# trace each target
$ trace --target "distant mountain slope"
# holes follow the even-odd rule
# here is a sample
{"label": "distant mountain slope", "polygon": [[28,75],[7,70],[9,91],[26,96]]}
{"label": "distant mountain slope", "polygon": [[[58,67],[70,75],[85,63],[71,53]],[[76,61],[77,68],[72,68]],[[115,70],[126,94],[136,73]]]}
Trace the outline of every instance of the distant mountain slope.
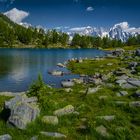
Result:
{"label": "distant mountain slope", "polygon": [[139,33],[140,35],[140,28],[130,28],[127,22],[121,22],[123,23],[116,24],[111,28],[108,30],[103,29],[105,28],[97,28],[89,26],[86,27],[76,28],[69,29],[68,33],[71,37],[72,36],[76,33],[81,34],[79,35],[83,35],[98,36],[102,38],[104,37],[108,37],[112,39],[115,39],[120,40],[124,42],[126,42],[130,37],[137,36]]}

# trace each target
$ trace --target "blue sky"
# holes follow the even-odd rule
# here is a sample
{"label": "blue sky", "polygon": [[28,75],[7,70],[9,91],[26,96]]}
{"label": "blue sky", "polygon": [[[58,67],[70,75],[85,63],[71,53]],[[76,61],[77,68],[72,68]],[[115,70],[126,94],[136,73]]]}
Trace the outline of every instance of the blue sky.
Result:
{"label": "blue sky", "polygon": [[15,8],[22,10],[29,13],[29,15],[25,20],[24,18],[24,22],[30,23],[33,25],[40,25],[44,27],[51,28],[60,27],[58,26],[68,27],[72,27],[91,26],[108,28],[110,27],[117,23],[124,22],[122,21],[127,21],[131,26],[140,27],[140,0],[0,0],[0,10],[1,12],[5,12]]}

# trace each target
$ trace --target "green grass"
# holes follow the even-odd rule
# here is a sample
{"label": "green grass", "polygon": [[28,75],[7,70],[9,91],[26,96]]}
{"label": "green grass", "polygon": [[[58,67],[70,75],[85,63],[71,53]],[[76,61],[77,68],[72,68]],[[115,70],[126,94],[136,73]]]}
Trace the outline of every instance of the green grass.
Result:
{"label": "green grass", "polygon": [[[131,140],[136,140],[140,138],[140,134],[139,117],[140,108],[130,108],[128,105],[118,106],[113,103],[117,100],[122,100],[122,101],[126,100],[128,102],[135,99],[128,98],[130,97],[116,97],[116,91],[111,88],[103,87],[95,94],[85,96],[81,91],[85,90],[86,87],[82,85],[75,85],[73,88],[73,92],[67,93],[62,89],[50,89],[46,86],[43,86],[40,91],[40,96],[39,96],[41,112],[41,116],[34,122],[28,125],[27,130],[20,130],[13,128],[8,127],[6,123],[2,120],[0,120],[0,134],[9,133],[13,138],[13,140],[29,140],[32,136],[39,135],[39,140],[52,139],[52,138],[40,136],[39,133],[41,131],[59,132],[67,135],[67,140],[73,140],[78,139],[83,140],[87,139],[88,140],[109,139],[114,140],[114,139],[118,140],[122,139]],[[79,115],[75,115],[73,114],[59,117],[59,124],[55,126],[45,124],[41,121],[41,117],[45,115],[52,115],[54,110],[58,109],[65,106],[70,104],[73,105],[77,111],[81,114]],[[95,128],[100,125],[104,125],[107,129],[108,133],[110,134],[110,138],[104,138],[95,131]],[[110,122],[103,120],[97,119],[96,117],[102,115],[115,115],[116,119]],[[83,123],[87,126],[88,130],[84,133],[77,130],[78,126],[83,124],[81,119],[86,117],[87,121]],[[3,103],[8,98],[0,97],[1,102],[0,104],[2,112]],[[102,100],[99,99],[99,96],[102,96],[105,95],[109,98]]]}
{"label": "green grass", "polygon": [[[112,58],[105,58],[105,59],[97,61],[98,60],[86,60],[82,63],[77,63],[74,61],[69,62],[68,67],[73,73],[79,74],[83,74],[92,75],[96,73],[107,74],[111,71],[112,71],[119,68],[123,65],[125,64],[121,64],[121,63],[120,59]],[[110,63],[112,63],[112,65],[107,65]]]}

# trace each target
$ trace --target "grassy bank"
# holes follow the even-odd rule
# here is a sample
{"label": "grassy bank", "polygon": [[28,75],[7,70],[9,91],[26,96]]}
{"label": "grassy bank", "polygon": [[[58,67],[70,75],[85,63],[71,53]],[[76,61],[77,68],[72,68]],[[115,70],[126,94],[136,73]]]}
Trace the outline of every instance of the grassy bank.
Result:
{"label": "grassy bank", "polygon": [[[36,96],[38,99],[38,103],[40,107],[41,111],[40,116],[33,122],[27,126],[27,129],[23,130],[8,126],[4,119],[7,112],[3,112],[4,101],[9,100],[10,97],[6,97],[0,96],[0,135],[7,133],[13,137],[13,140],[30,140],[34,136],[38,136],[38,140],[55,139],[54,138],[43,136],[39,133],[42,131],[53,132],[58,132],[66,135],[68,140],[131,140],[140,140],[140,107],[133,107],[129,105],[130,102],[135,101],[139,101],[139,99],[132,96],[139,88],[129,89],[125,89],[117,85],[115,81],[117,77],[113,73],[109,78],[104,84],[101,84],[99,90],[92,94],[87,94],[87,89],[91,88],[95,88],[98,86],[94,84],[75,84],[69,91],[65,88],[57,89],[51,88],[44,84],[41,78],[30,87],[28,94],[28,96]],[[128,62],[134,61],[138,61],[138,59],[133,53],[131,58],[125,59],[125,57],[131,55],[126,51],[122,57],[110,58],[108,57],[103,59],[85,60],[79,63],[72,61],[68,63],[68,67],[73,73],[91,76],[98,73],[106,75],[116,70],[123,68],[126,70],[128,66]],[[76,113],[71,114],[58,117],[59,121],[58,125],[53,125],[42,122],[42,117],[45,115],[52,115],[55,110],[65,107],[65,106],[70,105],[74,106]],[[110,120],[102,119],[98,116],[114,116],[114,119]],[[117,93],[124,90],[129,93],[124,96],[117,96]],[[101,132],[97,131],[100,126],[106,128],[102,130],[106,135],[104,136]],[[138,73],[129,76],[138,77]]]}

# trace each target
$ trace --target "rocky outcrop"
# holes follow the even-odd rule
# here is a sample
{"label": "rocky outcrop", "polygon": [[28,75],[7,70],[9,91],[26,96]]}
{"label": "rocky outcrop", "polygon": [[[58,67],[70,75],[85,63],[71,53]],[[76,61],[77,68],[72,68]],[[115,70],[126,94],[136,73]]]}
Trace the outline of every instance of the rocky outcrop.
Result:
{"label": "rocky outcrop", "polygon": [[5,102],[5,109],[11,110],[10,111],[10,117],[8,119],[8,123],[13,124],[11,125],[15,126],[20,129],[25,129],[28,123],[29,123],[35,120],[38,115],[39,117],[40,110],[37,104],[37,98],[35,97],[28,98],[25,94],[23,95],[18,95],[11,99],[12,100],[6,101]]}

